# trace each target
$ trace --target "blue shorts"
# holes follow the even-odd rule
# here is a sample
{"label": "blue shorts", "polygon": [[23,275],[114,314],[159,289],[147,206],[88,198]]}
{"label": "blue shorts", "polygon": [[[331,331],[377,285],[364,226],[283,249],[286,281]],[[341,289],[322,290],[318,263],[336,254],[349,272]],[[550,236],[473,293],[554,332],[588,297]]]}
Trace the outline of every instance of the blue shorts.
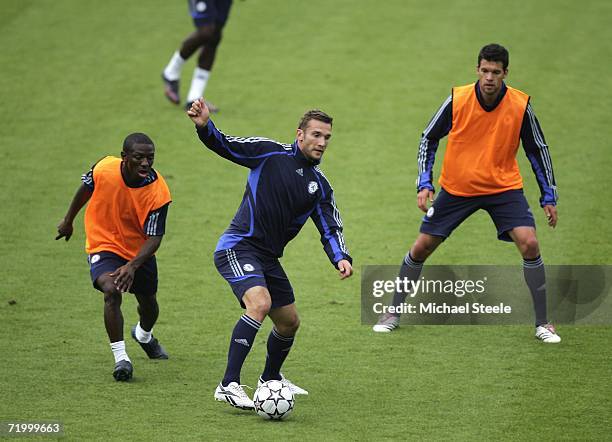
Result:
{"label": "blue shorts", "polygon": [[[158,283],[158,275],[155,255],[146,261],[136,270],[133,283],[129,290],[130,293],[142,294],[147,296],[156,294]],[[89,255],[88,260],[90,267],[90,273],[93,285],[96,289],[102,291],[96,282],[99,277],[106,273],[112,273],[118,268],[126,264],[129,261],[114,253],[104,251]]]}
{"label": "blue shorts", "polygon": [[535,220],[522,189],[506,191],[498,194],[470,197],[453,196],[442,188],[427,213],[423,218],[419,232],[447,238],[455,228],[476,211],[482,209],[488,212],[496,227],[498,239],[512,242],[508,232],[516,227],[524,226],[535,227]]}
{"label": "blue shorts", "polygon": [[249,289],[256,286],[266,287],[270,293],[272,301],[272,309],[295,303],[295,299],[292,287],[278,259],[269,257],[253,250],[243,250],[227,249],[214,252],[214,260],[216,268],[221,275],[230,285],[242,308],[246,308],[242,300],[244,293]]}
{"label": "blue shorts", "polygon": [[232,2],[232,0],[188,0],[190,14],[193,19],[195,27],[199,27],[211,23],[215,23],[221,27],[224,26],[228,18]]}

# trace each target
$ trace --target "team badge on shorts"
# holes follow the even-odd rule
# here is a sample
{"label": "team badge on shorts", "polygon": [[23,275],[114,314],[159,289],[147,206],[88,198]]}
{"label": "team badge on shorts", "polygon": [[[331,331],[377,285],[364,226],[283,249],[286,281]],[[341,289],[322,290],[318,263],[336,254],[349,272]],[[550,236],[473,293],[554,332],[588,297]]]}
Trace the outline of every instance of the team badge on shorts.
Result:
{"label": "team badge on shorts", "polygon": [[308,191],[310,194],[314,194],[318,189],[318,183],[314,181],[310,181],[308,185]]}
{"label": "team badge on shorts", "polygon": [[207,8],[207,5],[205,1],[197,1],[195,7],[196,10],[200,13],[204,12]]}
{"label": "team badge on shorts", "polygon": [[435,211],[433,206],[429,208],[426,214],[427,217],[430,218],[434,215],[434,211]]}
{"label": "team badge on shorts", "polygon": [[249,272],[254,271],[255,269],[253,265],[247,263],[243,265],[243,270]]}
{"label": "team badge on shorts", "polygon": [[90,257],[90,264],[94,264],[100,260],[100,256],[97,254],[96,254]]}

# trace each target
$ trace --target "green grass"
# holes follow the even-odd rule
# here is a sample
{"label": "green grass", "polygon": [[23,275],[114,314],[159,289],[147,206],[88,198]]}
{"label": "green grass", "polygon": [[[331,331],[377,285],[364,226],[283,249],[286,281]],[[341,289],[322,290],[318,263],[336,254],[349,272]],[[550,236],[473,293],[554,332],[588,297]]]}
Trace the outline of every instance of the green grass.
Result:
{"label": "green grass", "polygon": [[[397,264],[415,237],[420,220],[413,193],[419,135],[452,86],[474,81],[477,50],[493,40],[508,46],[511,56],[509,83],[529,93],[551,150],[560,196],[558,229],[547,229],[540,209],[536,212],[543,257],[548,264],[610,264],[612,228],[610,224],[609,121],[612,4],[605,1],[384,1],[235,1],[208,90],[209,99],[223,108],[215,123],[228,134],[265,136],[291,142],[298,117],[308,108],[321,107],[335,117],[334,137],[323,166],[334,187],[358,273],[350,281],[340,282],[321,249],[316,230],[310,224],[287,249],[283,263],[295,288],[303,325],[284,372],[311,391],[311,397],[299,399],[293,417],[283,424],[270,423],[212,401],[212,393],[224,369],[228,337],[240,311],[224,281],[215,273],[211,251],[235,211],[243,191],[246,171],[202,149],[187,118],[162,97],[159,73],[191,26],[184,2],[106,2],[98,9],[88,2],[3,0],[0,6],[0,63],[2,70],[0,145],[1,192],[0,293],[0,420],[56,419],[64,422],[68,440],[260,440],[485,439],[606,439],[611,425],[610,327],[561,327],[563,344],[549,347],[534,342],[531,327],[405,327],[390,336],[377,336],[360,323],[359,266],[371,264]],[[157,144],[156,167],[165,175],[173,193],[167,233],[159,253],[161,314],[156,333],[172,355],[170,361],[150,362],[132,342],[127,343],[137,374],[132,384],[117,384],[111,379],[112,360],[103,326],[101,296],[91,288],[83,247],[82,216],[75,221],[76,234],[68,244],[52,240],[82,173],[104,154],[118,154],[125,134],[135,131],[146,131]],[[431,258],[431,264],[519,264],[514,247],[497,241],[488,215],[478,214],[467,221]],[[261,370],[270,323],[266,323],[244,368],[243,382],[254,385]],[[530,204],[537,209],[538,189],[522,151],[519,156]],[[136,321],[134,299],[126,296],[123,309],[127,325]],[[184,70],[182,89],[186,93],[194,60]]]}

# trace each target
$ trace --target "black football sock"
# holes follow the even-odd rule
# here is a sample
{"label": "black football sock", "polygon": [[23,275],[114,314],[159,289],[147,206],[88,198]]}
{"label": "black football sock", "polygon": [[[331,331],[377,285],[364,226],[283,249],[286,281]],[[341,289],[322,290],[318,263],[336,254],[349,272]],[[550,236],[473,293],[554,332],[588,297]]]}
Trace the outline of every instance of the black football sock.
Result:
{"label": "black football sock", "polygon": [[286,337],[281,335],[273,328],[268,338],[267,345],[267,355],[265,367],[261,378],[265,381],[272,380],[281,380],[280,370],[294,342],[294,337]]}
{"label": "black football sock", "polygon": [[534,306],[536,321],[536,327],[547,323],[546,286],[545,268],[542,260],[539,255],[536,259],[523,259],[523,267],[524,277],[532,297]]}
{"label": "black football sock", "polygon": [[238,321],[235,326],[232,335],[228,355],[228,361],[226,371],[221,385],[226,386],[232,382],[236,382],[240,385],[240,374],[242,366],[253,344],[255,337],[261,326],[261,323],[244,314]]}
{"label": "black football sock", "polygon": [[[409,252],[405,257],[402,263],[399,274],[399,278],[403,281],[405,278],[409,281],[416,281],[420,276],[423,264],[423,261],[414,260],[411,256]],[[397,291],[393,297],[392,305],[397,307],[404,302],[406,297],[409,293],[401,292]],[[394,315],[399,317],[399,314]]]}

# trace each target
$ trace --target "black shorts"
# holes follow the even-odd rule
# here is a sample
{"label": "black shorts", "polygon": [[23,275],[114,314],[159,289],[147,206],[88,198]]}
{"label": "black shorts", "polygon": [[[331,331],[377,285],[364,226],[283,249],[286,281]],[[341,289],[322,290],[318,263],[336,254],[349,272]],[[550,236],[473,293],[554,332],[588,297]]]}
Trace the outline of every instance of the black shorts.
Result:
{"label": "black shorts", "polygon": [[496,227],[498,239],[511,242],[508,232],[514,228],[524,226],[535,227],[535,221],[529,205],[524,196],[522,189],[506,191],[498,194],[470,197],[453,196],[442,188],[427,213],[423,218],[419,232],[447,238],[455,228],[476,211],[482,209],[488,212]]}
{"label": "black shorts", "polygon": [[295,299],[292,287],[278,259],[269,257],[253,250],[244,250],[226,249],[214,252],[214,260],[216,268],[221,275],[230,285],[242,308],[246,308],[242,300],[245,292],[249,289],[256,286],[266,287],[270,293],[272,301],[272,309],[295,303]]}
{"label": "black shorts", "polygon": [[[157,293],[158,279],[158,275],[155,255],[146,261],[135,271],[133,283],[129,290],[130,293],[135,293],[145,295],[153,295]],[[102,291],[96,282],[99,277],[105,273],[112,273],[118,268],[126,264],[128,260],[114,253],[101,251],[103,252],[94,253],[88,256],[88,260],[90,267],[90,273],[93,285],[97,290]]]}
{"label": "black shorts", "polygon": [[215,23],[221,27],[224,26],[228,18],[232,2],[232,0],[188,0],[190,14],[197,28],[206,24]]}

